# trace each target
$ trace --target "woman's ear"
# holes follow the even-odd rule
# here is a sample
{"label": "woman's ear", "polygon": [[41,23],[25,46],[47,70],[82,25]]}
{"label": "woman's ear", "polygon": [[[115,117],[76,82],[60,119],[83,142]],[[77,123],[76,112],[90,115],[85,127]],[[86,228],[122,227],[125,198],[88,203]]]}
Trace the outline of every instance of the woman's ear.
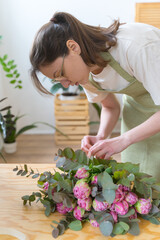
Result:
{"label": "woman's ear", "polygon": [[66,45],[69,51],[70,52],[78,54],[82,53],[81,52],[81,50],[79,45],[76,41],[69,39],[71,40],[67,40]]}

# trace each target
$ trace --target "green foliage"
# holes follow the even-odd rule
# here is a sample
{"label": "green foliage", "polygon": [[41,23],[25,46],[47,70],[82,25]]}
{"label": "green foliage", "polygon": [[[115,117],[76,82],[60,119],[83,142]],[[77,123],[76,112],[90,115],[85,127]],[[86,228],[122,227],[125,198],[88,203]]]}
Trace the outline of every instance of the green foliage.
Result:
{"label": "green foliage", "polygon": [[[111,236],[122,235],[129,233],[136,237],[140,232],[138,223],[140,219],[132,217],[135,215],[134,203],[131,207],[130,205],[128,212],[124,215],[117,214],[117,221],[115,224],[110,208],[113,204],[114,200],[118,201],[116,192],[120,184],[129,188],[128,192],[132,191],[140,198],[152,198],[152,208],[147,215],[138,215],[154,224],[159,225],[160,223],[160,185],[152,176],[139,172],[139,165],[128,163],[118,163],[114,160],[95,159],[94,157],[88,158],[82,150],[74,150],[70,148],[65,148],[64,150],[60,149],[58,151],[55,158],[56,164],[60,171],[54,171],[54,173],[46,171],[42,173],[36,172],[32,169],[29,169],[27,165],[20,167],[16,166],[13,171],[17,172],[17,175],[35,178],[38,178],[38,187],[40,188],[39,192],[34,192],[30,195],[26,195],[22,197],[24,206],[28,203],[30,205],[34,202],[40,201],[43,205],[45,210],[44,211],[45,215],[48,216],[56,211],[56,204],[62,203],[63,208],[74,208],[66,213],[60,222],[51,221],[58,226],[50,225],[53,229],[52,236],[56,238],[64,233],[66,229],[70,228],[71,230],[78,231],[82,230],[82,223],[91,220],[96,220],[99,225],[101,233],[105,236]],[[94,198],[100,202],[106,202],[110,205],[106,210],[96,211],[93,207],[83,215],[82,220],[77,220],[74,216],[73,210],[78,203],[74,193],[73,189],[76,184],[78,179],[75,177],[76,171],[82,167],[89,173],[83,182],[84,182],[88,184],[91,188],[90,198],[91,198],[93,202]],[[98,176],[98,184],[91,183],[92,179],[94,175]],[[153,196],[156,191],[157,196],[154,200]],[[83,181],[79,181],[78,184],[82,182]]]}
{"label": "green foliage", "polygon": [[9,83],[14,85],[16,87],[14,88],[22,89],[22,82],[19,77],[20,77],[20,74],[17,69],[17,65],[16,65],[14,60],[10,60],[9,61],[8,56],[6,53],[4,56],[0,57],[0,64],[2,67],[2,68],[6,74],[4,75],[9,79]]}
{"label": "green foliage", "polygon": [[16,126],[17,120],[21,118],[23,116],[17,117],[16,117],[12,114],[10,109],[9,108],[7,112],[4,116],[3,114],[3,122],[1,119],[0,125],[0,129],[3,134],[3,138],[5,143],[11,143],[15,142],[17,137],[21,134],[29,130],[38,127],[34,124],[28,125],[22,128],[17,132],[16,130]]}

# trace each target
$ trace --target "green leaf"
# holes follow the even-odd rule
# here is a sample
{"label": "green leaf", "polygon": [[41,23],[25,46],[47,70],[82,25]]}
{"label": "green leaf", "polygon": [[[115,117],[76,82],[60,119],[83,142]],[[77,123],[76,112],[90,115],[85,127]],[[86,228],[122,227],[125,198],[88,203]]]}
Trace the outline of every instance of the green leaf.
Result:
{"label": "green leaf", "polygon": [[114,224],[113,230],[113,234],[119,235],[123,234],[124,230],[120,223],[115,223],[117,224]]}
{"label": "green leaf", "polygon": [[103,189],[102,192],[105,199],[109,204],[112,204],[115,198],[115,190],[111,189]]}
{"label": "green leaf", "polygon": [[73,221],[67,226],[72,230],[75,231],[80,231],[82,229],[82,225],[81,221],[77,220]]}
{"label": "green leaf", "polygon": [[18,65],[13,65],[12,64],[11,69],[15,69],[17,66]]}
{"label": "green leaf", "polygon": [[6,77],[11,78],[13,78],[13,74],[6,74]]}
{"label": "green leaf", "polygon": [[52,231],[52,234],[53,238],[57,238],[59,235],[59,230],[60,229],[56,228]]}
{"label": "green leaf", "polygon": [[32,177],[33,179],[39,177],[40,174],[38,172],[36,175],[35,173]]}
{"label": "green leaf", "polygon": [[53,180],[59,181],[63,181],[63,179],[60,173],[58,172],[55,173],[53,178],[55,179]]}
{"label": "green leaf", "polygon": [[51,207],[49,206],[47,206],[45,210],[45,215],[48,217],[51,213]]}
{"label": "green leaf", "polygon": [[28,173],[25,171],[23,171],[21,175],[22,176],[24,176]]}
{"label": "green leaf", "polygon": [[140,233],[139,224],[135,222],[131,223],[130,224],[130,228],[128,232],[129,233],[135,236],[138,236]]}
{"label": "green leaf", "polygon": [[119,223],[123,228],[127,233],[129,229],[129,225],[127,223],[120,221]]}
{"label": "green leaf", "polygon": [[74,154],[74,153],[73,149],[72,149],[68,147],[64,149],[63,152],[65,157],[71,159],[72,159],[72,158]]}
{"label": "green leaf", "polygon": [[121,215],[118,217],[124,218],[128,217],[134,214],[135,212],[135,210],[133,208],[129,210],[127,214],[123,215]]}
{"label": "green leaf", "polygon": [[135,179],[135,175],[132,173],[130,173],[127,177],[129,181],[134,181]]}
{"label": "green leaf", "polygon": [[8,57],[8,55],[6,53],[3,57],[3,61],[5,61]]}
{"label": "green leaf", "polygon": [[26,164],[24,164],[24,168],[27,173],[28,171],[28,169]]}
{"label": "green leaf", "polygon": [[30,195],[29,197],[29,195],[24,195],[23,197],[22,195],[22,200],[29,200]]}
{"label": "green leaf", "polygon": [[37,126],[33,124],[32,125],[28,125],[22,128],[16,133],[16,137],[17,137],[21,134],[31,129],[36,128],[37,128]]}
{"label": "green leaf", "polygon": [[17,175],[21,175],[23,171],[24,170],[19,170],[17,173]]}
{"label": "green leaf", "polygon": [[35,199],[35,195],[30,195],[29,198],[30,203],[31,202],[35,201],[36,197]]}
{"label": "green leaf", "polygon": [[14,80],[11,80],[10,83],[12,84],[16,83],[16,82],[15,78]]}
{"label": "green leaf", "polygon": [[113,228],[113,226],[112,222],[108,221],[103,221],[102,223],[101,221],[99,228],[100,226],[100,230],[104,236],[110,236],[112,232]]}
{"label": "green leaf", "polygon": [[76,158],[78,161],[78,162],[82,164],[83,162],[83,164],[87,164],[87,158],[86,153],[81,150],[77,150],[75,151],[76,157]]}

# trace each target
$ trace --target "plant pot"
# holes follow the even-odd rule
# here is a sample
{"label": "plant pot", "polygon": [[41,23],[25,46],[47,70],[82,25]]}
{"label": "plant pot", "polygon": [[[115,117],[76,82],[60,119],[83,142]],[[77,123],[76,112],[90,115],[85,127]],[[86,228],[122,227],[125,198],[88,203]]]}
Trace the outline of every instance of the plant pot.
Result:
{"label": "plant pot", "polygon": [[63,93],[59,95],[59,99],[62,100],[69,100],[80,99],[80,94],[76,93],[75,93],[65,92],[67,93]]}
{"label": "plant pot", "polygon": [[17,143],[15,142],[13,143],[4,143],[3,148],[4,146],[4,151],[9,154],[15,153],[17,149]]}

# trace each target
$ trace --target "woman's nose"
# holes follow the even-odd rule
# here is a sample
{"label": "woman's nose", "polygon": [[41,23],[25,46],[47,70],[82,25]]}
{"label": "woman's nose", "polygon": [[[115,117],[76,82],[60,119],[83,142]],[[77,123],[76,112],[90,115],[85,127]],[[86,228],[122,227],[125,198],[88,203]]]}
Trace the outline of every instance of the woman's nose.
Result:
{"label": "woman's nose", "polygon": [[61,80],[60,83],[61,83],[63,87],[68,88],[70,84],[70,81],[68,80]]}

